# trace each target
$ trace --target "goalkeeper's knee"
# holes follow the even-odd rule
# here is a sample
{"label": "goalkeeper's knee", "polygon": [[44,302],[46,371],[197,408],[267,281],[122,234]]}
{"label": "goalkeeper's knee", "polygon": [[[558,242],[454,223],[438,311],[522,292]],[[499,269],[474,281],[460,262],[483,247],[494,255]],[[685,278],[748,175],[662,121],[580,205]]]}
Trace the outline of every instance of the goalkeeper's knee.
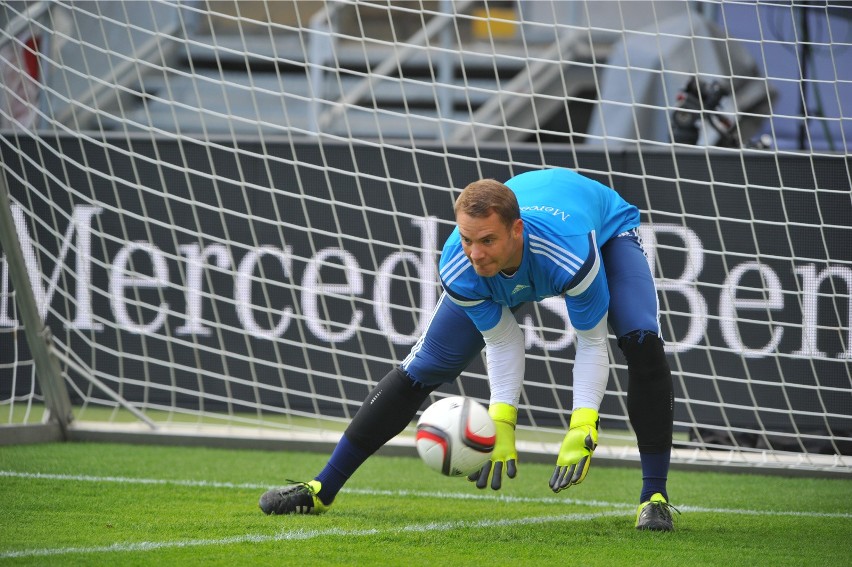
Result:
{"label": "goalkeeper's knee", "polygon": [[383,378],[369,394],[345,431],[345,435],[351,442],[370,453],[374,452],[388,441],[400,433],[412,420],[422,404],[437,386],[427,386],[414,381],[400,368],[394,368]]}
{"label": "goalkeeper's knee", "polygon": [[619,346],[627,360],[629,382],[627,404],[628,414],[636,435],[640,451],[655,452],[663,452],[671,449],[673,426],[673,388],[671,372],[665,353],[662,339],[655,332],[642,330],[629,333],[619,338]]}

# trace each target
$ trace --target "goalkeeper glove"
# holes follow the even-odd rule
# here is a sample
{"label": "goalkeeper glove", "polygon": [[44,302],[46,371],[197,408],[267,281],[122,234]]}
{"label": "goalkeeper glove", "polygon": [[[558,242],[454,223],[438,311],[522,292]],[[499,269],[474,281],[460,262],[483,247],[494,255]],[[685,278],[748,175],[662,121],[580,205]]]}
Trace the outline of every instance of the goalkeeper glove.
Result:
{"label": "goalkeeper glove", "polygon": [[563,440],[556,463],[556,467],[549,483],[551,490],[557,492],[583,481],[588,471],[593,453],[597,445],[599,420],[597,411],[589,408],[581,408],[573,411],[570,422],[569,430]]}
{"label": "goalkeeper glove", "polygon": [[490,486],[494,491],[501,488],[503,468],[509,478],[515,478],[517,471],[517,453],[515,443],[515,428],[517,420],[517,408],[505,403],[496,403],[489,406],[488,412],[494,422],[496,430],[496,439],[491,458],[480,470],[469,475],[468,480],[476,482],[476,488],[483,489],[488,485],[489,475],[491,478]]}

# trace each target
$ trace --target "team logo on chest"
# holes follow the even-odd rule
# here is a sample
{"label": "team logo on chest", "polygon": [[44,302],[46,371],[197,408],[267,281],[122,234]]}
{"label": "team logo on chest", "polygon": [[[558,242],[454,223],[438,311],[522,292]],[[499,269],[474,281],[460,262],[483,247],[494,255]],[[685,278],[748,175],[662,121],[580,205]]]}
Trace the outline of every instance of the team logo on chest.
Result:
{"label": "team logo on chest", "polygon": [[519,284],[514,287],[511,293],[513,295],[522,291],[530,287],[529,285]]}

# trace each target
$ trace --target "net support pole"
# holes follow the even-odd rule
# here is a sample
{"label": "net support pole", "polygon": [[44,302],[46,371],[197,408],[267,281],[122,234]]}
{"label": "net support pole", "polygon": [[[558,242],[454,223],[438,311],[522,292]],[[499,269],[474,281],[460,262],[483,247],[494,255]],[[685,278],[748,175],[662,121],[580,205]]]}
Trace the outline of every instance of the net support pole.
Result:
{"label": "net support pole", "polygon": [[11,281],[15,291],[15,298],[29,348],[32,355],[39,384],[42,390],[49,420],[58,424],[63,439],[67,438],[67,427],[73,419],[71,403],[58,360],[52,351],[53,346],[50,329],[41,319],[26,268],[22,249],[11,213],[11,202],[6,181],[6,167],[0,160],[0,245],[5,252]]}

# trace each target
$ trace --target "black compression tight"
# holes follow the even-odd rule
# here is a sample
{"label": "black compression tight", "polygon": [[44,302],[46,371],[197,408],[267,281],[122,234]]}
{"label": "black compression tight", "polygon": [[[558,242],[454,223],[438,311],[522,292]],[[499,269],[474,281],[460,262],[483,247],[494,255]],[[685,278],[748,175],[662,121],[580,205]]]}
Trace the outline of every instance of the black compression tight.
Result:
{"label": "black compression tight", "polygon": [[673,420],[673,386],[671,372],[665,355],[663,342],[657,334],[650,331],[633,331],[621,337],[618,343],[627,360],[629,381],[628,386],[627,408],[631,424],[637,437],[639,452],[658,453],[668,452],[672,446]]}
{"label": "black compression tight", "polygon": [[395,368],[384,377],[369,394],[345,431],[345,435],[351,443],[371,454],[404,430],[411,422],[422,404],[437,386],[425,386],[412,380],[399,368]]}

